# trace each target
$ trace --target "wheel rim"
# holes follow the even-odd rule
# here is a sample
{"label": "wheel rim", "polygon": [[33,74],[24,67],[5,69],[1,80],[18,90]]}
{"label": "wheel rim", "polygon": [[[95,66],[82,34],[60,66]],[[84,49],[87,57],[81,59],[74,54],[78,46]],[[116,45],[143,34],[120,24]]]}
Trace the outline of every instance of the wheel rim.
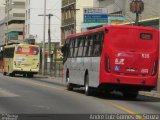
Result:
{"label": "wheel rim", "polygon": [[67,83],[68,85],[69,83],[69,79],[68,77],[66,81]]}
{"label": "wheel rim", "polygon": [[[85,92],[88,93],[89,86],[88,83],[88,79],[86,79],[85,88]],[[86,76],[86,78],[87,78],[87,77]]]}

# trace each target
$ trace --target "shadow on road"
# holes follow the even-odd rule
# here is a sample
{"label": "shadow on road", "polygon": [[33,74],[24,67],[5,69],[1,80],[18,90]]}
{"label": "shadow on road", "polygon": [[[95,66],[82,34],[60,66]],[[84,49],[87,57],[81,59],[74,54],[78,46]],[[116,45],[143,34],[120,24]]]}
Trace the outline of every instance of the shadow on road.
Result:
{"label": "shadow on road", "polygon": [[[133,101],[137,102],[135,101],[140,102],[160,102],[160,98],[158,98],[150,96],[138,95],[137,98],[133,99],[130,99],[124,98],[122,94],[118,92],[113,92],[111,93],[103,92],[96,91],[90,96],[102,99],[110,100],[114,100],[127,101]],[[80,89],[74,89],[74,93],[75,92],[79,93],[84,94],[84,90]]]}

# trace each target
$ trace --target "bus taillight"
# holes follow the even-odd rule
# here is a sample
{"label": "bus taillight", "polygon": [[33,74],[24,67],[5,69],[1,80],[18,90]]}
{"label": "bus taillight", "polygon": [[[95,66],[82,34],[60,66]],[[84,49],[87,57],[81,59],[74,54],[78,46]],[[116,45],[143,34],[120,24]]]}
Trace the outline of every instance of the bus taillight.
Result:
{"label": "bus taillight", "polygon": [[106,55],[105,58],[105,68],[108,73],[112,72],[111,71],[110,66],[110,59],[108,55]]}
{"label": "bus taillight", "polygon": [[158,59],[156,59],[153,65],[152,74],[153,77],[157,72],[158,63]]}

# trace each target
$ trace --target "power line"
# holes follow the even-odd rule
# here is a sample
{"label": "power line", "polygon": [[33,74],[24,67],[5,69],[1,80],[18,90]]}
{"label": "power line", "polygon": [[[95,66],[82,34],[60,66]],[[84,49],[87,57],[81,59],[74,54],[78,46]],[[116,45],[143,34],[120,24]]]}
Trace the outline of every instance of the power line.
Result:
{"label": "power line", "polygon": [[62,1],[60,0],[56,0],[58,1],[54,4],[53,9],[56,5],[57,6],[58,3]]}
{"label": "power line", "polygon": [[[62,9],[51,9],[49,8],[45,10],[59,11]],[[31,9],[44,10],[43,8],[29,8]]]}
{"label": "power line", "polygon": [[[124,15],[122,14],[123,17],[125,17],[130,23],[135,22],[135,20],[132,19],[132,17],[130,15],[127,15],[128,12],[126,12],[126,14]],[[126,9],[123,9],[114,1],[114,3],[118,8],[121,9],[122,11]],[[129,18],[126,18],[126,16],[128,16]],[[132,22],[130,20],[132,20]],[[125,16],[126,15],[126,16]]]}
{"label": "power line", "polygon": [[[145,2],[145,6],[147,6],[151,8],[150,11],[150,12],[155,13],[157,13],[154,15],[158,15],[160,13],[156,11],[160,11],[159,10],[154,8],[153,10],[153,7],[149,5],[149,4]],[[155,9],[155,10],[154,11],[154,9]]]}
{"label": "power line", "polygon": [[[62,24],[51,24],[52,26],[56,25],[54,26],[60,26]],[[39,23],[36,24],[32,23],[29,25],[44,25],[42,24],[37,24]],[[46,25],[47,25],[47,24],[46,23]]]}

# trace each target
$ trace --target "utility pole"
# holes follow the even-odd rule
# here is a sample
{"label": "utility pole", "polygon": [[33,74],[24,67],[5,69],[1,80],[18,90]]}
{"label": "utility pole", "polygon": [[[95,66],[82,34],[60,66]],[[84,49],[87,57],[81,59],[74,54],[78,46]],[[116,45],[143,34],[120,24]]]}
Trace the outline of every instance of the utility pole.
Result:
{"label": "utility pole", "polygon": [[51,76],[51,64],[52,66],[51,61],[51,34],[50,27],[51,23],[50,25],[50,20],[53,15],[54,14],[46,14],[44,15],[38,15],[40,16],[44,16],[44,17],[48,16],[48,52],[49,64],[50,62],[49,67],[49,72]]}
{"label": "utility pole", "polygon": [[136,13],[136,19],[135,23],[138,27],[139,23],[139,14],[141,14],[144,9],[144,4],[142,0],[132,0],[130,4],[130,11],[134,13]]}
{"label": "utility pole", "polygon": [[45,38],[46,24],[46,0],[44,0],[44,15],[37,15],[40,16],[44,16],[44,20],[43,23],[44,21],[43,26],[43,45],[42,58],[42,75],[45,75]]}
{"label": "utility pole", "polygon": [[49,62],[50,62],[49,67],[49,71],[51,76],[51,70],[52,66],[51,61],[52,63],[51,58],[51,37],[50,24],[50,20],[52,15],[53,17],[53,14],[47,14],[49,15],[45,15],[48,16],[48,21],[49,19],[48,24],[49,22],[48,27],[48,50]]}

